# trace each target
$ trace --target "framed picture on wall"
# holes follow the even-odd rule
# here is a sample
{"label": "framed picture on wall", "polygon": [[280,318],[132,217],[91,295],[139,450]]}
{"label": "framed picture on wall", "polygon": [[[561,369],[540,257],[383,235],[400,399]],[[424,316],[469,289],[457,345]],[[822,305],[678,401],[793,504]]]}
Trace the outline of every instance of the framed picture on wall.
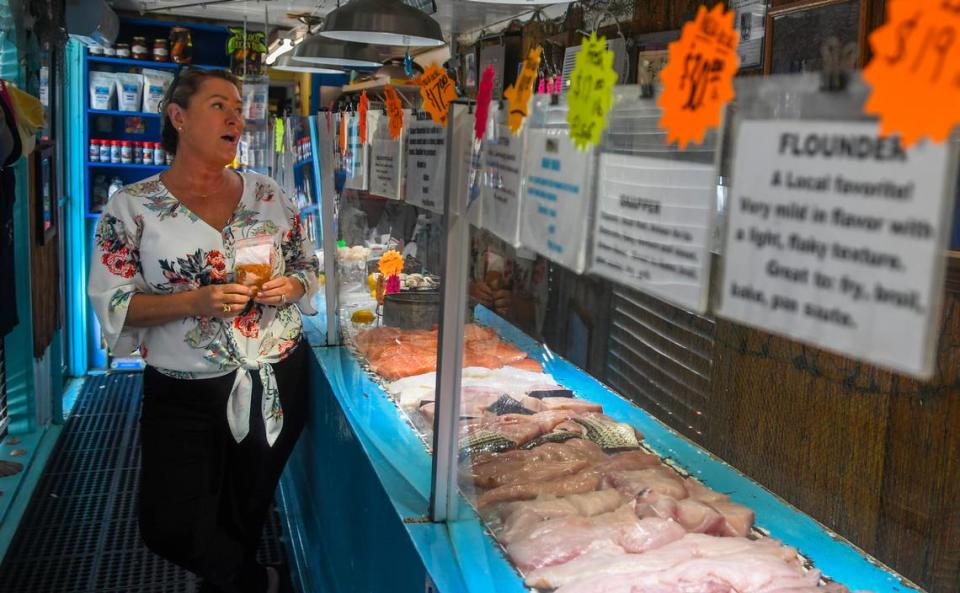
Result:
{"label": "framed picture on wall", "polygon": [[33,155],[34,178],[35,182],[32,189],[34,195],[36,242],[40,246],[44,245],[57,234],[57,213],[58,207],[57,200],[55,156],[55,143],[46,142],[39,144]]}
{"label": "framed picture on wall", "polygon": [[850,43],[857,45],[858,67],[863,67],[867,54],[866,30],[869,17],[870,0],[803,0],[770,9],[767,14],[765,31],[764,60],[764,74],[778,74],[816,72],[822,70],[821,48],[824,42],[833,37],[837,38],[843,47]]}

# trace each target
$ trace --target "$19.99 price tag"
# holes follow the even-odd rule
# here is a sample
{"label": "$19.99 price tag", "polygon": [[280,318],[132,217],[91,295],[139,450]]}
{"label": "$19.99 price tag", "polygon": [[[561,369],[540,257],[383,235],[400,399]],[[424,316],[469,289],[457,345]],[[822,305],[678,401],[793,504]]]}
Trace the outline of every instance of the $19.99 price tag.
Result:
{"label": "$19.99 price tag", "polygon": [[903,143],[907,148],[925,136],[937,142],[944,142],[960,120],[960,0],[887,0],[887,22],[869,36],[874,56],[862,75],[873,88],[865,106],[865,112],[879,116],[881,133],[885,135],[900,134]]}
{"label": "$19.99 price tag", "polygon": [[702,142],[707,129],[720,125],[722,109],[734,96],[733,78],[738,68],[739,58],[736,52],[739,36],[733,27],[734,11],[725,11],[722,2],[709,11],[701,5],[694,21],[684,25],[680,39],[670,44],[668,62],[660,75],[664,87],[657,104],[664,110],[659,126],[667,131],[667,143],[678,142],[682,150],[691,142]]}

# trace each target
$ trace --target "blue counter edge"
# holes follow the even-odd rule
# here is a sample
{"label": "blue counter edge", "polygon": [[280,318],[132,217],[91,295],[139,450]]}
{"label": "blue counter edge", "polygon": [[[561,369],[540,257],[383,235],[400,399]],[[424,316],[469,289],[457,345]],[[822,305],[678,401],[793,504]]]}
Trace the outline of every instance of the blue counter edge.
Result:
{"label": "blue counter edge", "polygon": [[[376,472],[437,590],[446,593],[499,591],[505,593],[529,591],[476,516],[448,524],[424,523],[429,502],[431,459],[422,441],[392,399],[367,374],[347,348],[318,346],[322,341],[325,323],[321,315],[304,319],[305,331],[314,353],[357,439]],[[854,590],[867,590],[879,593],[900,593],[921,590],[836,534],[676,432],[488,310],[478,306],[475,320],[494,329],[505,339],[517,345],[540,363],[558,382],[581,397],[601,404],[608,416],[631,424],[645,435],[646,445],[716,490],[729,494],[734,501],[747,505],[756,512],[758,526],[772,536],[800,550],[822,573]],[[295,509],[287,508],[291,546],[297,565],[297,526]],[[282,490],[291,488],[284,480],[280,489],[285,507],[291,497]],[[304,593],[320,593],[306,587]]]}

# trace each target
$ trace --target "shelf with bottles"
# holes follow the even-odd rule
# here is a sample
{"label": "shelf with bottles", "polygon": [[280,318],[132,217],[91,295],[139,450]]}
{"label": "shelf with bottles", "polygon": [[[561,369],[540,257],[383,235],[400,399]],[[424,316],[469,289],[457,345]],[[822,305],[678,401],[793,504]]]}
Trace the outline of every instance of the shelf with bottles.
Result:
{"label": "shelf with bottles", "polygon": [[161,114],[157,112],[129,111],[112,110],[90,109],[88,111],[88,115],[93,116],[124,117],[160,118]]}

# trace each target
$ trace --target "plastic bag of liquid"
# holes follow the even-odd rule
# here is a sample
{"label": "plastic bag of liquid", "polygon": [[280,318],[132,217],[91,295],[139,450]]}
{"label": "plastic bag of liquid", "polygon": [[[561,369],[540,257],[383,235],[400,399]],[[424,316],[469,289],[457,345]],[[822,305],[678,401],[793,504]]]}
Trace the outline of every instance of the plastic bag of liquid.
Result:
{"label": "plastic bag of liquid", "polygon": [[255,237],[236,241],[235,245],[234,272],[235,282],[242,285],[255,287],[258,293],[262,288],[263,284],[273,277],[278,264],[277,249],[274,238],[269,235]]}
{"label": "plastic bag of liquid", "polygon": [[138,112],[142,104],[143,77],[141,74],[129,73],[115,73],[118,102],[118,111]]}
{"label": "plastic bag of liquid", "polygon": [[107,110],[111,108],[115,91],[116,78],[115,73],[95,71],[90,72],[90,104],[92,109]]}
{"label": "plastic bag of liquid", "polygon": [[148,113],[157,113],[161,102],[172,82],[175,75],[171,72],[144,68],[142,72],[143,76],[143,112]]}

